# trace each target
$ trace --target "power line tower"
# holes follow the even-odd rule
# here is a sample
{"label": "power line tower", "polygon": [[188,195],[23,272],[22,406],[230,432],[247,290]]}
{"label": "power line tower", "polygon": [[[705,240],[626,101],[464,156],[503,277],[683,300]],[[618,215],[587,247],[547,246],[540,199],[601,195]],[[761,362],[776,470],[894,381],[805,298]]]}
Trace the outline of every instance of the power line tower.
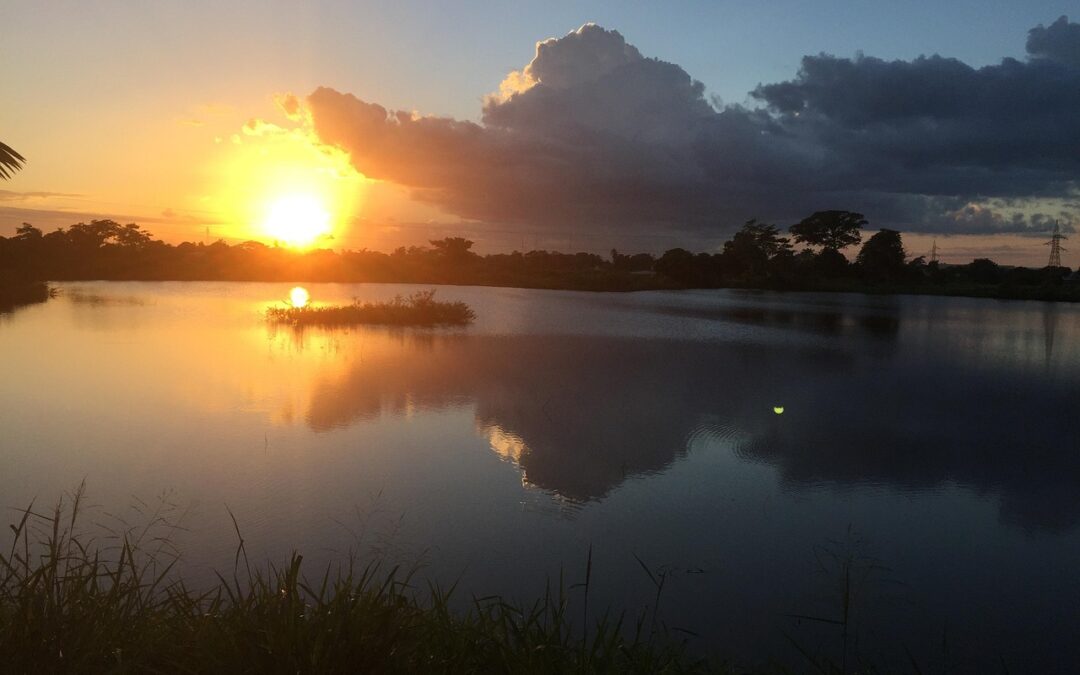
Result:
{"label": "power line tower", "polygon": [[1057,221],[1055,221],[1052,237],[1050,241],[1043,243],[1050,246],[1050,252],[1048,266],[1053,267],[1061,267],[1061,252],[1068,250],[1061,246],[1061,240],[1068,238],[1061,234]]}
{"label": "power line tower", "polygon": [[930,263],[938,263],[938,248],[936,243],[936,239],[934,239],[932,245],[930,253]]}

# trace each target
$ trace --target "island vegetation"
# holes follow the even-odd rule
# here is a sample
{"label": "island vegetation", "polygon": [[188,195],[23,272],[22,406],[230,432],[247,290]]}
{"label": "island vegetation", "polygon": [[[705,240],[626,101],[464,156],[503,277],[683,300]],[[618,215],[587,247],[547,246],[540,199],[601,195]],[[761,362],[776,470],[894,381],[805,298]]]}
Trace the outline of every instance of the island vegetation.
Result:
{"label": "island vegetation", "polygon": [[436,291],[432,289],[413,293],[404,298],[398,295],[388,302],[362,302],[357,300],[348,305],[271,307],[267,311],[267,318],[274,323],[284,323],[299,327],[312,326],[333,326],[367,324],[406,326],[458,326],[470,324],[475,318],[475,312],[465,303],[460,301],[448,302],[434,300]]}
{"label": "island vegetation", "polygon": [[[749,220],[718,251],[696,253],[677,247],[658,256],[648,253],[626,254],[613,249],[608,257],[586,252],[567,253],[543,250],[479,255],[472,250],[473,242],[460,236],[434,240],[427,246],[402,247],[390,253],[365,250],[297,250],[249,241],[233,245],[224,242],[167,244],[137,225],[100,219],[46,232],[26,223],[12,237],[0,237],[0,270],[9,283],[42,280],[221,280],[302,282],[383,282],[501,286],[598,291],[700,288],[754,288],[799,291],[837,291],[879,293],[909,293],[1075,301],[1080,300],[1080,285],[1068,267],[1029,268],[1000,265],[983,258],[964,265],[943,264],[906,254],[900,232],[883,228],[861,241],[868,223],[860,213],[822,210],[793,225],[787,234],[775,225]],[[852,261],[841,251],[858,246]]]}
{"label": "island vegetation", "polygon": [[41,281],[13,280],[7,280],[0,276],[0,312],[7,311],[19,306],[45,302],[51,295],[50,289],[46,283]]}

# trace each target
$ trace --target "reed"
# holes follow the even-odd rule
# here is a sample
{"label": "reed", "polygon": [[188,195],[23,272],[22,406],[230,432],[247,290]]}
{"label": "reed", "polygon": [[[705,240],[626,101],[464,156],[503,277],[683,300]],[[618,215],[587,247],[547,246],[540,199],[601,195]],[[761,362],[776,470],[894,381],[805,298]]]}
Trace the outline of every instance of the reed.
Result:
{"label": "reed", "polygon": [[463,302],[442,302],[434,299],[435,289],[414,292],[405,298],[399,295],[387,302],[365,302],[355,301],[350,305],[338,306],[274,307],[267,310],[268,321],[298,326],[335,326],[365,324],[375,324],[405,326],[443,326],[466,325],[473,321],[477,315]]}
{"label": "reed", "polygon": [[302,556],[294,553],[285,565],[251,566],[241,538],[233,571],[207,590],[188,588],[173,568],[176,559],[161,537],[122,533],[113,547],[79,532],[79,515],[83,498],[81,489],[47,513],[27,507],[11,527],[12,545],[0,558],[0,671],[16,673],[64,672],[159,673],[470,673],[683,673],[728,672],[687,656],[679,642],[648,630],[643,616],[633,629],[607,616],[593,621],[587,632],[572,623],[562,585],[527,606],[511,604],[498,597],[474,598],[467,612],[451,610],[453,590],[419,582],[415,574],[403,568],[348,562],[308,578]]}

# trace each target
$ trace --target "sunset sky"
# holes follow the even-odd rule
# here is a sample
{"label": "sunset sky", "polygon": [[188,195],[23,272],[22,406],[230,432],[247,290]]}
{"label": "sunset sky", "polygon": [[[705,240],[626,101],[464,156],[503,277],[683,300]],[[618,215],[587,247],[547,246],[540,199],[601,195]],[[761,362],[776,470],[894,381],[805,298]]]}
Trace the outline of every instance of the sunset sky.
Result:
{"label": "sunset sky", "polygon": [[[446,235],[468,235],[482,252],[539,247],[596,251],[715,247],[753,216],[786,227],[814,210],[836,208],[863,211],[873,226],[902,229],[909,254],[926,254],[934,237],[948,263],[986,256],[1005,263],[1045,265],[1047,232],[1056,220],[1068,234],[1080,223],[1080,25],[1059,18],[1069,10],[1067,2],[801,2],[550,3],[292,2],[9,2],[0,7],[5,36],[0,46],[0,139],[27,157],[25,168],[0,186],[0,235],[9,236],[22,221],[47,229],[99,217],[139,223],[167,242],[290,238],[275,226],[292,218],[317,220],[310,234],[327,247],[388,249]],[[1070,250],[1063,261],[1075,268],[1080,258]]]}

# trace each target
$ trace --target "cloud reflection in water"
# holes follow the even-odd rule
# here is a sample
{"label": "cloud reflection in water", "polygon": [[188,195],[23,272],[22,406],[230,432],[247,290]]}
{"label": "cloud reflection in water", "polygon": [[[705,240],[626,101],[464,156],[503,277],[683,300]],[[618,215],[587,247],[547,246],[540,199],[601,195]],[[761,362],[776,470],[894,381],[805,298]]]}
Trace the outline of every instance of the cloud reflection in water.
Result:
{"label": "cloud reflection in water", "polygon": [[[838,486],[876,485],[895,490],[933,490],[951,482],[1000,497],[1002,518],[1027,528],[1069,528],[1080,519],[1080,506],[1072,496],[1080,482],[1080,461],[1061,439],[1080,437],[1076,416],[1043,414],[1066,401],[1077,410],[1080,393],[1025,373],[987,373],[942,359],[913,362],[887,351],[872,358],[843,349],[727,344],[585,336],[506,336],[368,331],[363,333],[364,358],[352,360],[341,372],[315,381],[305,421],[314,432],[326,432],[378,417],[472,405],[477,432],[497,454],[519,466],[524,482],[578,503],[601,499],[628,479],[662,472],[688,452],[691,439],[706,429],[720,429],[744,460],[772,464],[789,490],[826,483]],[[775,414],[776,401],[784,401],[784,415]]]}

